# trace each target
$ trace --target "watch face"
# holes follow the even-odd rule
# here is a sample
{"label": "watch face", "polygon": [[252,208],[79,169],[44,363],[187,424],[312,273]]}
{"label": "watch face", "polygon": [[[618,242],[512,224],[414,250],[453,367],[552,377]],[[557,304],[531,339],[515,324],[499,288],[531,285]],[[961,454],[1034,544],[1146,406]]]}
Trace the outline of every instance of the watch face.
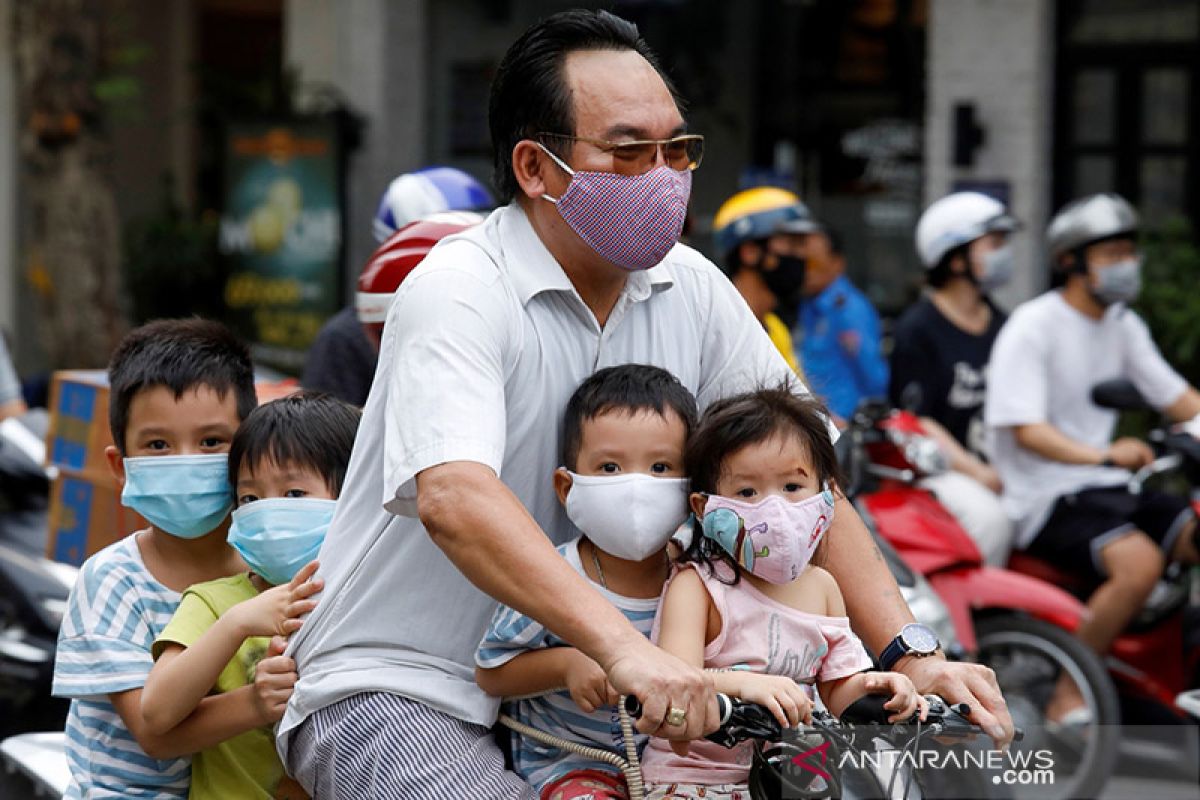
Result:
{"label": "watch face", "polygon": [[935,633],[927,626],[916,623],[910,623],[902,629],[901,636],[907,649],[911,652],[926,654],[933,653],[939,647],[939,642]]}

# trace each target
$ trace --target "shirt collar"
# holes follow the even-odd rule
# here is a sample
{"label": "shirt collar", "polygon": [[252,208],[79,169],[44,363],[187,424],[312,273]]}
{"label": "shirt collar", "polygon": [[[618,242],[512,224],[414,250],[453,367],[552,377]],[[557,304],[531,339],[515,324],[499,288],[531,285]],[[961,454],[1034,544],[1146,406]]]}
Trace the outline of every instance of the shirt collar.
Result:
{"label": "shirt collar", "polygon": [[[516,201],[503,209],[499,224],[500,243],[509,279],[524,306],[536,295],[548,291],[574,292],[574,286],[560,265],[539,238],[523,209]],[[630,272],[626,282],[625,292],[633,302],[639,302],[648,298],[656,288],[673,286],[674,278],[670,254],[660,264],[648,270]]]}
{"label": "shirt collar", "polygon": [[828,310],[841,294],[848,281],[844,274],[839,276],[823,290],[810,301],[812,305],[823,311]]}

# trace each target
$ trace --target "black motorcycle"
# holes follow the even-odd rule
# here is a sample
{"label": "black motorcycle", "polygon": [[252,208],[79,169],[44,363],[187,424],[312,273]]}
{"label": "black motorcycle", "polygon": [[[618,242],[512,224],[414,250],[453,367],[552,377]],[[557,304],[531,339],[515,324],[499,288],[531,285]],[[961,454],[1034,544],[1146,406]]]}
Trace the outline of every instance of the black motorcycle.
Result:
{"label": "black motorcycle", "polygon": [[50,697],[57,634],[78,569],[46,559],[50,478],[45,463],[44,443],[48,420],[45,410],[37,409],[0,422],[0,738],[27,731],[63,729],[68,702]]}

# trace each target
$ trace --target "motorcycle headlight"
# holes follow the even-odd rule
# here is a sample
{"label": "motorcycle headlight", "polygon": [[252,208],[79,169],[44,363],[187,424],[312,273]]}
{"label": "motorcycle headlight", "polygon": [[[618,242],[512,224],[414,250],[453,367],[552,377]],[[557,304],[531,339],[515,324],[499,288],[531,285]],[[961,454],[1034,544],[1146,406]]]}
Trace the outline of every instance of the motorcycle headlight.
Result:
{"label": "motorcycle headlight", "polygon": [[948,608],[932,587],[922,576],[918,575],[915,584],[909,587],[901,587],[901,591],[915,619],[933,630],[937,635],[943,651],[949,656],[960,657],[965,651],[957,637]]}
{"label": "motorcycle headlight", "polygon": [[912,436],[903,446],[905,459],[924,475],[935,475],[945,472],[949,466],[947,457],[935,440],[922,436]]}
{"label": "motorcycle headlight", "polygon": [[900,449],[904,458],[912,468],[924,475],[936,475],[949,470],[949,459],[936,440],[929,436],[900,430],[889,430],[888,435],[894,445]]}

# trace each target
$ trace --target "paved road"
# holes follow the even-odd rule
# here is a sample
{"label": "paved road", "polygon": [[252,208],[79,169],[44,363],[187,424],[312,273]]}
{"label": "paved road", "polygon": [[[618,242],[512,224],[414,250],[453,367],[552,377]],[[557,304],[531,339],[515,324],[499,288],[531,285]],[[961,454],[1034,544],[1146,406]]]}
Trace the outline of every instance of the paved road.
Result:
{"label": "paved road", "polygon": [[1200,787],[1190,783],[1156,780],[1133,776],[1117,776],[1110,781],[1098,800],[1200,800]]}

